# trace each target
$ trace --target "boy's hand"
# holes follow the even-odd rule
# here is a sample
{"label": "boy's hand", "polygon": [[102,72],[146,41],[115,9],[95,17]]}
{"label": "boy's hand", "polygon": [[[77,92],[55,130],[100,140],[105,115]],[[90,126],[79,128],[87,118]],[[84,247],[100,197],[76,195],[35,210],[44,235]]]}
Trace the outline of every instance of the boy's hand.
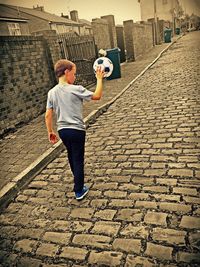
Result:
{"label": "boy's hand", "polygon": [[53,132],[51,133],[49,133],[49,141],[53,144],[57,143],[58,142],[58,138],[56,134]]}
{"label": "boy's hand", "polygon": [[97,67],[96,72],[96,78],[99,79],[103,79],[104,78],[104,74],[105,74],[104,70],[101,70],[101,67]]}

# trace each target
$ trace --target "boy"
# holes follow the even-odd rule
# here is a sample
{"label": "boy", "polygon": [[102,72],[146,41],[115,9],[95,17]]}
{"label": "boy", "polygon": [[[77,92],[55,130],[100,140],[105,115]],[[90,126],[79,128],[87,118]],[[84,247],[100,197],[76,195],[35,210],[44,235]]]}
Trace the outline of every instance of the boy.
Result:
{"label": "boy", "polygon": [[53,144],[59,140],[53,130],[52,123],[53,115],[53,111],[55,111],[57,119],[57,125],[58,133],[67,150],[70,167],[74,177],[74,186],[75,198],[79,200],[83,199],[89,190],[84,184],[84,159],[85,137],[85,127],[82,116],[82,112],[83,100],[89,101],[90,100],[100,100],[102,93],[102,81],[104,73],[100,68],[96,70],[97,85],[94,93],[79,85],[74,85],[76,70],[76,65],[72,62],[65,59],[61,59],[55,64],[54,69],[56,76],[59,81],[57,85],[51,89],[48,93],[46,114],[45,115],[45,119],[49,140]]}

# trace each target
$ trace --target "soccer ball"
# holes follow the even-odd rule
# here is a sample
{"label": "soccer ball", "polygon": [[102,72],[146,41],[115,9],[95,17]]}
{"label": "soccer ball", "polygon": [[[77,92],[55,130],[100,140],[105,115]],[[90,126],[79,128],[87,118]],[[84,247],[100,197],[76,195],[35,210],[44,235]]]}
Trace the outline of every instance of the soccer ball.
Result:
{"label": "soccer ball", "polygon": [[109,58],[105,57],[100,57],[96,59],[93,65],[93,68],[96,73],[97,67],[101,67],[101,70],[104,70],[105,74],[104,73],[104,77],[108,77],[112,74],[113,68],[113,64],[111,60]]}

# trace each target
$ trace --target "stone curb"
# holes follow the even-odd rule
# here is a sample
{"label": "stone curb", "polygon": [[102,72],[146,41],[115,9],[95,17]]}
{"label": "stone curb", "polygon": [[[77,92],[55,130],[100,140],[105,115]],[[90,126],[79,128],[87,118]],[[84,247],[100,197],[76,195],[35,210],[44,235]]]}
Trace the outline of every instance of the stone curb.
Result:
{"label": "stone curb", "polygon": [[[48,164],[64,150],[64,147],[60,139],[58,142],[46,151],[36,160],[31,164],[27,168],[14,178],[6,185],[0,190],[0,211],[6,207],[17,195],[20,190],[32,181],[35,176],[40,173],[40,171],[44,169]],[[167,51],[170,47],[180,39],[184,35],[180,35],[177,39],[172,42],[164,49],[159,54],[141,73],[137,76],[117,95],[113,99],[99,107],[99,108],[91,112],[84,120],[85,124],[87,129],[90,124],[94,123],[97,118],[102,114],[107,111],[110,106],[139,78],[161,57],[163,53]]]}

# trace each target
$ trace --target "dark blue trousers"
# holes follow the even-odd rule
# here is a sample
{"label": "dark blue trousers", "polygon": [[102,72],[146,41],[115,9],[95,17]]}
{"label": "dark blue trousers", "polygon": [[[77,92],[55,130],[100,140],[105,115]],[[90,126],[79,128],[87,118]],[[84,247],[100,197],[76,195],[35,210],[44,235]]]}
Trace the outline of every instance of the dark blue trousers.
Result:
{"label": "dark blue trousers", "polygon": [[84,162],[85,142],[85,135],[86,135],[85,131],[78,130],[74,129],[70,129],[66,128],[67,129],[62,129],[58,131],[59,135],[67,150],[70,167],[74,177],[74,191],[77,192],[81,192],[83,188],[84,182]]}

